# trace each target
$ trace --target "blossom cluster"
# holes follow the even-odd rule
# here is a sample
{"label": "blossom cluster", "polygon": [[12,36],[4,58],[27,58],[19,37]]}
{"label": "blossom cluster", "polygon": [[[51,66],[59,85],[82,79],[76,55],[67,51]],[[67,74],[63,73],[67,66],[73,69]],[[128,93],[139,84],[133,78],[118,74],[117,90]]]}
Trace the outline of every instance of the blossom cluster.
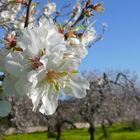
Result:
{"label": "blossom cluster", "polygon": [[[35,112],[38,108],[41,113],[46,115],[50,115],[54,113],[57,107],[59,98],[61,94],[64,94],[78,98],[83,98],[86,94],[86,92],[89,88],[89,83],[79,72],[78,68],[82,61],[88,53],[88,49],[92,42],[96,40],[96,32],[93,26],[94,22],[89,23],[89,17],[93,16],[92,11],[102,12],[102,4],[91,4],[91,0],[87,0],[83,9],[81,2],[77,2],[72,11],[70,21],[66,21],[63,23],[59,23],[56,19],[59,13],[56,10],[56,5],[53,1],[44,6],[42,15],[38,18],[35,14],[35,3],[31,2],[30,13],[26,13],[25,28],[19,26],[19,30],[15,25],[15,29],[6,33],[4,41],[4,47],[0,49],[0,71],[3,72],[4,76],[2,80],[2,89],[0,95],[1,99],[6,97],[15,95],[18,96],[26,96],[32,100],[33,108]],[[8,113],[11,108],[10,104],[4,100],[0,100],[0,107],[0,115],[3,116]],[[0,16],[3,20],[7,20],[10,17],[7,13],[7,11],[3,11]],[[18,7],[25,6],[29,7],[28,2],[23,0],[18,2]],[[14,15],[11,21],[16,19],[14,17],[17,13],[11,12]],[[53,16],[55,12],[57,13],[57,15]],[[28,16],[30,15],[32,22],[31,21]],[[1,15],[6,14],[5,17]],[[7,108],[5,109],[1,109],[2,108]]]}
{"label": "blossom cluster", "polygon": [[11,0],[1,0],[0,3],[0,24],[6,24],[4,25],[12,24],[15,20],[17,16],[17,12],[18,13],[20,9],[20,5],[18,1],[16,2],[15,2]]}

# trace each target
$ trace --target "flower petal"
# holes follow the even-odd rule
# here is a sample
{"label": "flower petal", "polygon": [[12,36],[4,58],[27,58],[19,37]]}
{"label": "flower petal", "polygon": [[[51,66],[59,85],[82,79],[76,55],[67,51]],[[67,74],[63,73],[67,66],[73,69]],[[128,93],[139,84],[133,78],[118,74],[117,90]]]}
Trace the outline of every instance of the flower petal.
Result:
{"label": "flower petal", "polygon": [[4,88],[3,93],[4,96],[12,96],[16,94],[15,87],[14,89],[13,83],[16,83],[17,79],[9,75],[5,74],[6,75],[2,84],[3,88]]}
{"label": "flower petal", "polygon": [[0,71],[4,71],[5,70],[4,65],[4,59],[9,52],[7,49],[3,48],[1,48],[0,51]]}
{"label": "flower petal", "polygon": [[75,76],[71,76],[71,79],[70,79],[68,84],[64,90],[64,93],[67,95],[72,96],[77,98],[81,98],[85,97],[87,92],[86,91],[88,88],[89,90],[89,82],[81,76],[73,75]]}
{"label": "flower petal", "polygon": [[48,89],[48,93],[44,94],[44,96],[42,98],[42,105],[39,110],[42,114],[51,115],[55,112],[58,105],[58,101],[59,95],[58,93],[54,93],[53,87],[50,86],[49,91]]}
{"label": "flower petal", "polygon": [[2,100],[0,102],[0,117],[4,117],[8,115],[10,113],[11,109],[12,108],[10,103],[8,101]]}
{"label": "flower petal", "polygon": [[10,74],[14,76],[15,77],[19,78],[20,77],[22,72],[25,68],[25,61],[23,61],[23,58],[21,54],[17,53],[9,53],[5,58],[5,63],[4,63],[6,71]]}

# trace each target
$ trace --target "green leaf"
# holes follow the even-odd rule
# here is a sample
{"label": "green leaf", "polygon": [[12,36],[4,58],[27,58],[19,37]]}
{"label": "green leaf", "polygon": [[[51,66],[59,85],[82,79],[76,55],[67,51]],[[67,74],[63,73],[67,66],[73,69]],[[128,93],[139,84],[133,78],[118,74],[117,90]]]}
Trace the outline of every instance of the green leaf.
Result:
{"label": "green leaf", "polygon": [[88,27],[83,24],[85,24],[84,20],[81,25],[77,27],[76,31],[78,31],[83,28],[84,28]]}

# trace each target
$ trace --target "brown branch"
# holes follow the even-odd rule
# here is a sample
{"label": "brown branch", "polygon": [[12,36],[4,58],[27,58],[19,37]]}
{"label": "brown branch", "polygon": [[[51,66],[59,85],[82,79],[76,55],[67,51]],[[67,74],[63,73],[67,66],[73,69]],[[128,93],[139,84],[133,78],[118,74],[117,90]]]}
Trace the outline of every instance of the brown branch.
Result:
{"label": "brown branch", "polygon": [[29,0],[27,7],[26,16],[24,28],[27,27],[28,27],[30,14],[30,9],[32,1],[33,0]]}
{"label": "brown branch", "polygon": [[63,11],[64,10],[70,6],[72,2],[72,0],[67,1],[69,2],[66,1],[60,10],[58,14],[56,11],[57,15],[54,17],[54,21],[57,21],[57,18],[59,17],[66,16],[67,16],[71,13],[64,14],[66,15],[61,15],[61,14]]}
{"label": "brown branch", "polygon": [[87,0],[85,6],[82,11],[79,17],[74,23],[71,27],[74,28],[74,26],[76,26],[85,16],[84,15],[87,10],[89,5],[90,5],[91,1],[92,0]]}

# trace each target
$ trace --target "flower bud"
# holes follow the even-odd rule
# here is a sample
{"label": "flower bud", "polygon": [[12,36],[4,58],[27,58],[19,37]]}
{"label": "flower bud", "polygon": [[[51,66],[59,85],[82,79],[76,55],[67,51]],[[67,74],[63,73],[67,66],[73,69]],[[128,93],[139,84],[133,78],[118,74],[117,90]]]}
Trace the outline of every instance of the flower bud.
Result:
{"label": "flower bud", "polygon": [[17,0],[22,4],[23,4],[27,5],[28,3],[28,1],[26,0]]}
{"label": "flower bud", "polygon": [[9,48],[11,48],[15,47],[17,43],[15,35],[13,33],[9,33],[6,38],[6,40],[8,43]]}
{"label": "flower bud", "polygon": [[52,2],[53,3],[48,3],[48,5],[44,7],[43,12],[44,10],[44,14],[49,16],[54,12],[56,11],[56,4]]}
{"label": "flower bud", "polygon": [[102,1],[101,3],[95,4],[93,7],[93,9],[99,13],[102,13],[103,9],[104,10]]}

